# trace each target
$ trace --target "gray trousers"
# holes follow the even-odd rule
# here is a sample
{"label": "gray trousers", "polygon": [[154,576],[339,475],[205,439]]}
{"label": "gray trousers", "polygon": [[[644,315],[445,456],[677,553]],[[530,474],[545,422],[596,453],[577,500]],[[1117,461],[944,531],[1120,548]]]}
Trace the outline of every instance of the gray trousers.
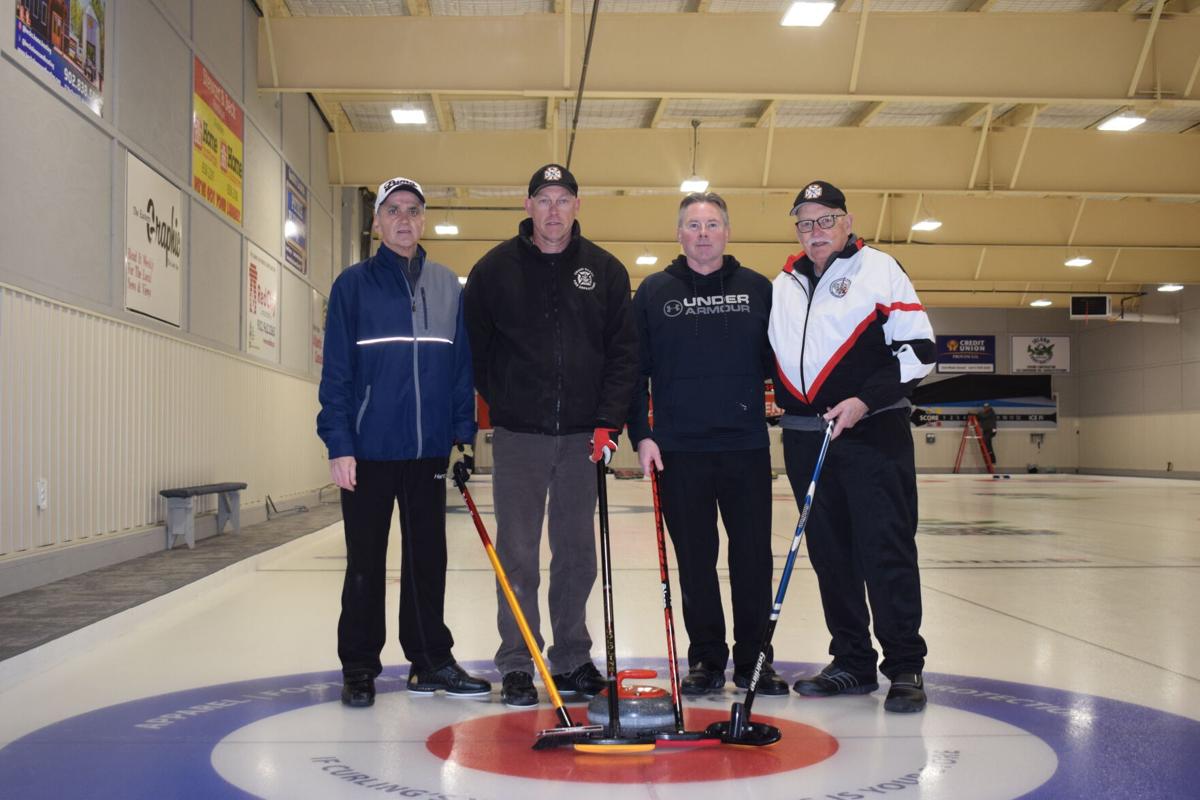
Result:
{"label": "gray trousers", "polygon": [[[541,531],[549,499],[548,533],[550,550],[549,608],[554,642],[546,653],[554,674],[567,673],[590,660],[592,640],[586,627],[586,604],[598,574],[594,517],[597,501],[596,466],[590,462],[590,433],[555,436],[521,433],[496,427],[493,434],[494,500],[497,523],[496,552],[540,649],[544,648],[538,603]],[[516,621],[498,584],[498,621],[501,643],[494,660],[501,675],[517,670],[533,673],[533,662]]]}

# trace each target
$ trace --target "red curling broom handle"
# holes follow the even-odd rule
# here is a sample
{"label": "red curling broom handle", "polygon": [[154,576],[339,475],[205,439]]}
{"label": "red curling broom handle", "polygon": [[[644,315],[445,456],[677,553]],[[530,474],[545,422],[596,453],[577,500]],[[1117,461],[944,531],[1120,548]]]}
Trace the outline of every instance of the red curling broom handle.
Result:
{"label": "red curling broom handle", "polygon": [[676,730],[680,732],[684,730],[683,712],[680,691],[680,683],[677,662],[677,654],[668,568],[663,519],[660,496],[658,470],[653,468],[651,475],[654,514],[661,583],[664,603],[664,620],[668,653],[668,662],[672,693]]}

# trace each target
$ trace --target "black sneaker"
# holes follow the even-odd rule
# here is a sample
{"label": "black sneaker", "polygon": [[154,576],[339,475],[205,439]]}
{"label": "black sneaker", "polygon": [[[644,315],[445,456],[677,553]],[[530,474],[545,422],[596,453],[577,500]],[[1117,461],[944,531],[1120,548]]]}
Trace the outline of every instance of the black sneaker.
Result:
{"label": "black sneaker", "polygon": [[568,673],[552,675],[552,678],[560,695],[577,695],[590,698],[600,693],[608,685],[606,680],[592,663],[588,661]]}
{"label": "black sneaker", "polygon": [[[776,672],[770,663],[764,663],[760,673],[758,683],[756,687],[756,694],[767,696],[787,696],[789,692],[788,684]],[[736,687],[742,689],[748,689],[753,675],[753,666],[743,670],[735,669],[733,681]]]}
{"label": "black sneaker", "polygon": [[886,711],[898,713],[913,713],[923,711],[927,701],[926,694],[923,688],[923,680],[920,673],[903,673],[893,677],[884,705]]}
{"label": "black sneaker", "polygon": [[877,679],[873,676],[856,676],[832,663],[821,670],[819,674],[811,678],[798,680],[793,686],[794,691],[803,696],[816,697],[827,697],[843,694],[859,695],[870,693],[878,689]]}
{"label": "black sneaker", "polygon": [[512,707],[527,707],[536,705],[538,701],[538,693],[534,686],[531,674],[523,671],[515,671],[504,674],[502,682],[501,698],[505,705]]}
{"label": "black sneaker", "polygon": [[448,696],[463,697],[480,696],[490,694],[491,684],[487,681],[470,675],[454,661],[436,670],[419,670],[414,667],[410,669],[407,684],[407,691],[422,694],[432,694],[439,690],[444,690]]}
{"label": "black sneaker", "polygon": [[701,664],[690,667],[688,674],[680,681],[680,689],[682,694],[690,696],[700,696],[721,690],[725,683],[725,673],[723,669]]}
{"label": "black sneaker", "polygon": [[376,692],[373,678],[366,675],[360,676],[348,676],[344,678],[341,696],[341,704],[352,707],[369,707],[373,705]]}

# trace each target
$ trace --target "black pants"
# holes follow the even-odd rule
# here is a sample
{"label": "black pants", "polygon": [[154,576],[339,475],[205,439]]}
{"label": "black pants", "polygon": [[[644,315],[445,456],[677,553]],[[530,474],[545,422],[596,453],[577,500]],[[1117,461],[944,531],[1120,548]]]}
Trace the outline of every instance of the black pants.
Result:
{"label": "black pants", "polygon": [[771,550],[771,486],[769,449],[723,452],[664,452],[659,486],[664,517],[673,543],[682,594],[683,615],[690,642],[688,653],[689,665],[703,664],[724,669],[729,656],[724,616],[717,574],[719,543],[717,524],[718,509],[726,530],[734,627],[733,657],[735,668],[750,670],[756,661],[771,608],[772,555]]}
{"label": "black pants", "polygon": [[445,526],[447,459],[441,458],[400,461],[357,461],[355,492],[341,491],[347,558],[338,633],[338,652],[345,675],[378,675],[382,669],[380,654],[386,640],[385,607],[386,555],[393,508],[398,501],[402,548],[400,583],[399,640],[406,658],[417,669],[435,669],[451,662],[453,641],[443,617],[447,556]]}
{"label": "black pants", "polygon": [[[906,413],[889,411],[865,418],[830,444],[806,530],[808,553],[817,575],[826,623],[832,639],[829,651],[837,665],[856,675],[875,675],[877,655],[871,644],[869,629],[873,616],[875,635],[885,654],[880,669],[889,679],[901,673],[922,671],[927,648],[919,632],[922,610],[916,543],[917,499],[913,443]],[[786,469],[798,504],[802,506],[811,478],[824,432],[783,430]]]}

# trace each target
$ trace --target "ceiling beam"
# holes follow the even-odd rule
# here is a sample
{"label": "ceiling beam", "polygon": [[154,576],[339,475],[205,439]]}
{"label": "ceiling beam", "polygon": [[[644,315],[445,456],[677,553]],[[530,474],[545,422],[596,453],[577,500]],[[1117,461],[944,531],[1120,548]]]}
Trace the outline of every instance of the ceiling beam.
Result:
{"label": "ceiling beam", "polygon": [[1143,70],[1157,31],[1165,0],[1156,0],[1149,24],[1135,70],[1130,82],[1127,96],[1134,97]]}
{"label": "ceiling beam", "polygon": [[422,16],[427,17],[431,15],[431,12],[428,0],[406,0],[406,6],[411,16]]}
{"label": "ceiling beam", "polygon": [[865,127],[869,121],[883,109],[885,102],[879,101],[875,101],[869,103],[848,123],[850,127]]}
{"label": "ceiling beam", "polygon": [[[980,135],[968,128],[785,128],[775,127],[769,186],[788,190],[810,179],[811,161],[802,155],[820,152],[833,181],[865,190],[902,192],[965,191],[961,165],[973,163],[979,150]],[[1091,131],[1038,128],[1038,145],[1023,156],[1022,191],[1044,194],[1146,196],[1200,199],[1200,151],[1193,136],[1152,133],[1103,134]],[[416,163],[428,166],[427,182],[444,185],[523,186],[529,163],[548,158],[546,137],[542,130],[506,131],[344,133],[345,184],[372,186]],[[676,187],[689,168],[691,131],[683,128],[589,130],[572,171],[589,174],[589,182],[622,189]],[[769,130],[758,128],[712,128],[704,130],[704,173],[716,187],[760,190]],[[1004,128],[989,131],[987,141],[994,173],[1010,174],[1017,161],[1027,130]],[[868,154],[886,154],[886,158],[864,158]]]}
{"label": "ceiling beam", "polygon": [[[881,14],[871,18],[872,47],[863,48],[853,95],[865,99],[907,96],[974,102],[1055,102],[1063,98],[1093,101],[1127,96],[1131,71],[1145,43],[1144,31],[1119,14],[941,14],[935,26],[922,14]],[[560,79],[566,63],[576,63],[584,34],[553,14],[506,17],[303,17],[270,19],[280,90],[394,93],[466,91],[523,95],[569,90]],[[833,14],[819,30],[784,28],[769,14],[610,14],[597,21],[597,42],[620,42],[620,46],[598,46],[589,65],[589,90],[616,96],[753,96],[765,99],[846,95],[854,66],[845,55],[854,51],[859,32],[857,14]],[[1187,14],[1158,25],[1154,40],[1157,68],[1165,95],[1178,95],[1190,74],[1200,33],[1200,16]],[[796,92],[794,56],[798,50],[823,69],[806,77],[804,94]],[[258,84],[265,87],[273,82],[266,43],[259,47]],[[399,47],[411,66],[398,73],[390,60]],[[695,53],[705,53],[705,70],[695,69]],[[937,58],[910,58],[913,52],[936,54]],[[259,38],[267,36],[260,19]]]}
{"label": "ceiling beam", "polygon": [[984,103],[968,104],[968,107],[962,112],[950,120],[947,124],[954,126],[967,126],[983,112],[990,107],[990,104]]}
{"label": "ceiling beam", "polygon": [[971,12],[987,12],[994,6],[997,0],[973,0],[965,10]]}
{"label": "ceiling beam", "polygon": [[852,94],[856,92],[858,83],[862,56],[870,9],[870,0],[863,0],[859,17],[859,21],[853,57],[848,91]]}

